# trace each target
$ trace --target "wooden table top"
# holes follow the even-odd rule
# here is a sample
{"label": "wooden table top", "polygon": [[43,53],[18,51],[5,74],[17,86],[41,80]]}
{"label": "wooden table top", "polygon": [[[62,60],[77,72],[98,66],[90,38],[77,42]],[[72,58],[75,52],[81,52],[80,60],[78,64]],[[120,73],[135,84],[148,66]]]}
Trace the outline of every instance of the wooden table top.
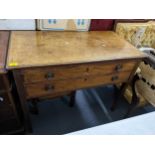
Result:
{"label": "wooden table top", "polygon": [[0,74],[5,73],[6,72],[5,67],[6,58],[8,45],[9,36],[9,32],[7,31],[0,31]]}
{"label": "wooden table top", "polygon": [[81,63],[93,62],[106,61],[120,59],[140,58],[144,57],[143,53],[142,53],[126,41],[118,36],[115,32],[109,31],[101,31],[79,32],[62,32],[40,31],[12,31],[10,41],[9,49],[8,53],[7,66],[8,69],[20,68],[29,67],[46,66],[53,65],[72,64]]}

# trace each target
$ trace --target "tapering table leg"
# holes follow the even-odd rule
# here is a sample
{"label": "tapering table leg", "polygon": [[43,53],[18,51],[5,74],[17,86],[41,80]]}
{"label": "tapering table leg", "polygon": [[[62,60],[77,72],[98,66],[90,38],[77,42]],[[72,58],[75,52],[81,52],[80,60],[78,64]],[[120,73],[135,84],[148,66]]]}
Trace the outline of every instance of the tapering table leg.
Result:
{"label": "tapering table leg", "polygon": [[73,91],[70,96],[69,106],[72,107],[75,105],[75,101],[76,91]]}
{"label": "tapering table leg", "polygon": [[125,118],[126,118],[135,110],[138,105],[140,99],[139,98],[137,95],[135,87],[136,86],[136,82],[139,80],[139,76],[136,74],[133,79],[132,82],[131,87],[132,85],[132,98],[131,103],[128,110],[127,111],[127,112],[124,117]]}
{"label": "tapering table leg", "polygon": [[118,104],[118,101],[120,98],[124,93],[126,88],[127,88],[128,84],[127,83],[123,83],[120,88],[119,90],[115,84],[114,87],[114,100],[110,109],[112,110],[110,111],[114,111],[116,108]]}
{"label": "tapering table leg", "polygon": [[39,113],[38,104],[39,100],[37,99],[32,99],[31,101],[31,105],[30,110],[31,114],[33,114],[38,115]]}

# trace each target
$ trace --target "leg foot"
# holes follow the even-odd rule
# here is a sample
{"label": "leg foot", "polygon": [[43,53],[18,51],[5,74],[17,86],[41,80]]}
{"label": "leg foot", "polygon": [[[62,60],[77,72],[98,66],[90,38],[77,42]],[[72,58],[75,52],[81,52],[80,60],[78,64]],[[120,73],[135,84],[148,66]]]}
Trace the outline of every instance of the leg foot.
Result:
{"label": "leg foot", "polygon": [[114,100],[112,105],[110,109],[112,111],[114,111],[116,109],[117,103],[115,102],[117,99],[118,94],[118,90],[115,84],[114,86]]}
{"label": "leg foot", "polygon": [[124,119],[128,118],[131,113],[135,111],[138,107],[138,103],[139,101],[135,104],[137,105],[130,105],[130,106],[127,112],[124,116],[123,119]]}

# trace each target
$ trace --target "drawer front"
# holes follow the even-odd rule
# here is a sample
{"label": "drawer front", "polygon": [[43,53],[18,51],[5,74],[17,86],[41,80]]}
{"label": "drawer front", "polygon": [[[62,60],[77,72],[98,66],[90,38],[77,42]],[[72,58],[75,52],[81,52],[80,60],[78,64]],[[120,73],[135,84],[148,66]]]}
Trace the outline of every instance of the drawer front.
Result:
{"label": "drawer front", "polygon": [[107,75],[89,76],[81,78],[77,78],[70,80],[71,79],[53,81],[49,81],[31,84],[29,84],[25,85],[26,95],[28,99],[30,98],[43,96],[47,96],[47,95],[56,93],[61,92],[70,91],[74,90],[79,89],[96,86],[98,85],[111,84],[124,82],[128,80],[130,73],[131,72],[123,72],[119,73],[111,75]]}
{"label": "drawer front", "polygon": [[26,84],[44,81],[64,80],[67,79],[80,78],[86,76],[101,75],[99,74],[105,75],[113,73],[128,71],[131,71],[135,65],[137,63],[134,61],[127,61],[129,62],[125,62],[107,63],[100,63],[88,64],[70,65],[63,66],[47,67],[42,68],[26,69],[22,70],[21,73],[22,74],[24,83]]}

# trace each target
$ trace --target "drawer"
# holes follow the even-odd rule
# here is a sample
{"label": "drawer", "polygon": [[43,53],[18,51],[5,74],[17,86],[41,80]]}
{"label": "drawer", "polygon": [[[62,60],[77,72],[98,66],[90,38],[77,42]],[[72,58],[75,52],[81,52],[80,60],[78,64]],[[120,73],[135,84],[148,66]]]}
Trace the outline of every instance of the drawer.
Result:
{"label": "drawer", "polygon": [[46,96],[52,94],[54,94],[60,92],[72,91],[78,89],[86,88],[89,87],[93,87],[99,85],[109,84],[120,83],[127,81],[131,72],[120,72],[122,73],[118,73],[111,75],[101,75],[95,76],[97,75],[92,76],[88,76],[81,78],[77,78],[70,80],[71,79],[53,81],[49,81],[41,82],[30,84],[25,85],[25,88],[27,99],[35,97]]}
{"label": "drawer", "polygon": [[75,65],[55,66],[49,67],[35,68],[31,69],[27,69],[21,70],[21,73],[23,77],[23,80],[25,84],[38,82],[45,81],[63,80],[68,79],[78,78],[90,75],[90,76],[95,75],[101,75],[99,74],[105,75],[122,71],[131,71],[137,62],[133,61],[134,60],[130,61],[122,62],[118,61],[114,63],[110,62],[104,63],[83,64]]}

